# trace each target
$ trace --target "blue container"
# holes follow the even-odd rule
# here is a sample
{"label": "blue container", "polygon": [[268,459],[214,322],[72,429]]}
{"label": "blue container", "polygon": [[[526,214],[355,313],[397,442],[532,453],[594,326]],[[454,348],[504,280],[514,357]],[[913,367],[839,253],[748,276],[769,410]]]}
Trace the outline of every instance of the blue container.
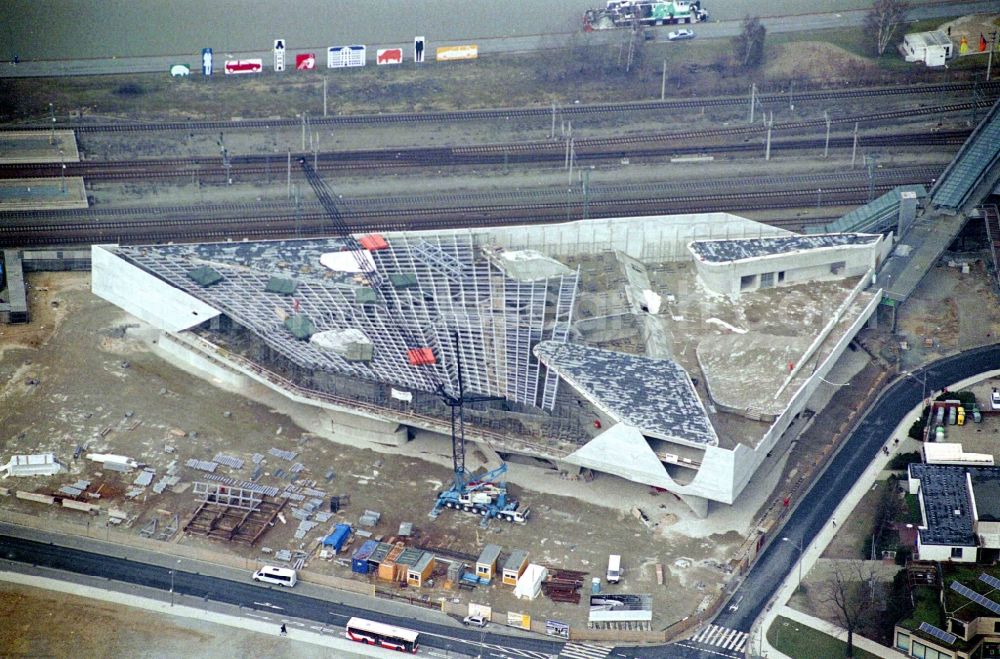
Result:
{"label": "blue container", "polygon": [[323,546],[332,546],[335,551],[339,553],[343,546],[347,541],[351,532],[351,527],[347,524],[342,523],[336,525],[334,531],[323,540]]}
{"label": "blue container", "polygon": [[352,557],[352,571],[361,574],[368,574],[370,570],[368,559],[374,551],[379,543],[373,540],[368,540],[361,545],[354,553]]}

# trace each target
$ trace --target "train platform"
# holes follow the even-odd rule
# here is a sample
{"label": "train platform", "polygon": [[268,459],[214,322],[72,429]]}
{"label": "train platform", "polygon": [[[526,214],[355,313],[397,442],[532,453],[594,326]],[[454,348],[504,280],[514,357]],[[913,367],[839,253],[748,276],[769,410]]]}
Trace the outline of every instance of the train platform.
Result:
{"label": "train platform", "polygon": [[27,130],[25,131],[7,131],[0,133],[0,164],[45,163],[73,163],[81,161],[74,130],[53,130],[49,131]]}
{"label": "train platform", "polygon": [[83,177],[69,176],[64,177],[13,179],[0,179],[0,211],[26,211],[84,209],[89,208],[85,184]]}

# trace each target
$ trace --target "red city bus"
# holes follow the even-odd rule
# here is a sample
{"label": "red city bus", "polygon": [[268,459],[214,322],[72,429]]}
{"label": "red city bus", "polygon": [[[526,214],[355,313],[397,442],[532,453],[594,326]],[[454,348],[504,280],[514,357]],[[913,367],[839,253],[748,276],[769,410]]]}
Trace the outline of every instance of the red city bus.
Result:
{"label": "red city bus", "polygon": [[416,653],[417,647],[418,632],[403,628],[360,618],[354,617],[347,622],[346,629],[347,636],[352,640],[372,645],[378,645],[385,648],[407,652]]}

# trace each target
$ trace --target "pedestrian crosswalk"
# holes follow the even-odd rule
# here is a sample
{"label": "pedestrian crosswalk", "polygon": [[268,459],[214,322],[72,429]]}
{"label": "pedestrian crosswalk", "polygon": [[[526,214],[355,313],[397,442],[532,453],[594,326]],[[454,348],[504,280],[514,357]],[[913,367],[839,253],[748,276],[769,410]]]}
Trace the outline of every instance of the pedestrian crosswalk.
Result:
{"label": "pedestrian crosswalk", "polygon": [[735,652],[742,652],[745,646],[748,637],[747,633],[722,626],[711,624],[690,639],[694,642],[712,646]]}
{"label": "pedestrian crosswalk", "polygon": [[605,659],[612,649],[584,643],[570,642],[565,645],[559,653],[559,657],[563,657],[575,659]]}

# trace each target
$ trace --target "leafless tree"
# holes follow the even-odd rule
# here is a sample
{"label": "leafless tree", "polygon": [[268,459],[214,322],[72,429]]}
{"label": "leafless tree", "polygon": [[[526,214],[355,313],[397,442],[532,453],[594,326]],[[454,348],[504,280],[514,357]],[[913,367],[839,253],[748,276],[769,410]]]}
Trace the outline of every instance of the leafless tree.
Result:
{"label": "leafless tree", "polygon": [[846,657],[854,657],[853,634],[869,622],[876,608],[876,584],[875,563],[863,561],[838,561],[833,564],[832,572],[820,596],[821,601],[831,607],[834,616],[841,627],[847,630],[847,644]]}
{"label": "leafless tree", "polygon": [[899,27],[903,22],[910,8],[909,2],[902,0],[876,0],[872,8],[865,18],[864,27],[866,34],[870,36],[877,55],[881,57],[892,40]]}
{"label": "leafless tree", "polygon": [[764,59],[764,46],[766,35],[766,29],[761,23],[759,17],[747,15],[743,19],[741,32],[732,41],[734,63],[738,69],[754,69],[761,65]]}

